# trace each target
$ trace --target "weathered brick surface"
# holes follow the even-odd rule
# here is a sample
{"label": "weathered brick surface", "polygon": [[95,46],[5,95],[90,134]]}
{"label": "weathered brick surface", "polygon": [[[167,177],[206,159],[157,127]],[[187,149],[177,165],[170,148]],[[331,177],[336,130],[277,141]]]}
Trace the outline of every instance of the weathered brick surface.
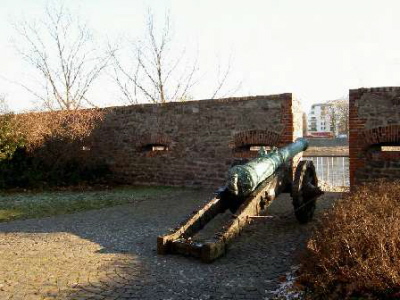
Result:
{"label": "weathered brick surface", "polygon": [[[117,181],[132,184],[182,185],[187,186],[199,185],[216,187],[223,184],[228,167],[239,157],[249,157],[255,153],[242,154],[244,147],[250,145],[259,145],[282,146],[293,141],[296,137],[301,135],[301,118],[293,119],[299,105],[293,105],[292,94],[281,94],[279,95],[247,97],[212,100],[192,101],[182,103],[152,104],[107,108],[104,120],[94,134],[93,153],[103,157],[112,170],[112,178]],[[168,147],[168,151],[151,151],[151,145],[163,145]]]}
{"label": "weathered brick surface", "polygon": [[354,184],[378,178],[400,178],[400,164],[398,163],[400,156],[400,152],[384,152],[380,151],[380,145],[391,145],[400,144],[400,87],[385,87],[383,88],[377,88],[350,90],[349,104],[350,106],[349,121],[350,125],[349,148],[350,162],[350,184]]}

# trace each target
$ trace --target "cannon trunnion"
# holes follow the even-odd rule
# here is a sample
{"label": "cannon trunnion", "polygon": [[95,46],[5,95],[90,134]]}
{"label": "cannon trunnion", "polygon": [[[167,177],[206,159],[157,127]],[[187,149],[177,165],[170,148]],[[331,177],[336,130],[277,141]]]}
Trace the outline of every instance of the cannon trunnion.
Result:
{"label": "cannon trunnion", "polygon": [[[307,148],[308,144],[307,140],[301,138],[289,145],[280,149],[275,149],[267,155],[262,149],[259,156],[245,164],[232,167],[228,173],[226,186],[218,191],[213,198],[168,235],[159,236],[157,240],[157,248],[158,254],[175,253],[197,257],[206,262],[211,262],[226,253],[229,245],[234,239],[252,219],[261,215],[269,204],[283,191],[290,191],[292,198],[296,218],[301,223],[307,223],[312,219],[316,205],[316,199],[323,193],[318,187],[318,181],[312,161],[301,161],[296,168],[293,181],[290,180],[292,170],[289,163],[291,158]],[[205,240],[196,238],[204,227],[214,219],[218,219],[218,216],[225,215],[228,210],[232,213],[218,228],[216,232]]]}

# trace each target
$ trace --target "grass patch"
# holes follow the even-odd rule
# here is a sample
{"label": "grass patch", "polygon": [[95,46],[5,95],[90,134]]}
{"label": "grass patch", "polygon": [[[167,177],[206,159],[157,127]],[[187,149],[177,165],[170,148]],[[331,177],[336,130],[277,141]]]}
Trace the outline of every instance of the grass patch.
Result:
{"label": "grass patch", "polygon": [[159,196],[163,197],[183,190],[183,188],[165,187],[121,187],[108,190],[92,191],[62,191],[40,192],[30,192],[4,193],[0,194],[0,222],[4,222],[18,219],[37,218],[70,213],[94,209],[98,209],[123,204],[132,203],[136,201]]}
{"label": "grass patch", "polygon": [[335,207],[322,217],[307,245],[307,252],[303,260],[303,264],[299,272],[299,282],[307,287],[310,292],[310,298],[315,299],[400,299],[400,181],[394,182],[379,181],[359,187],[354,191],[336,203]]}

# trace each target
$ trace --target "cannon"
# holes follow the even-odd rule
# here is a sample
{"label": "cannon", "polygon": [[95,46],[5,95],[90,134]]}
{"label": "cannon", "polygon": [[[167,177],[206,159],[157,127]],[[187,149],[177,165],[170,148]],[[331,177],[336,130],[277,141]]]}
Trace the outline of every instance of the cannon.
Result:
{"label": "cannon", "polygon": [[276,172],[278,168],[286,163],[292,158],[299,153],[306,150],[308,146],[308,141],[303,138],[299,138],[293,143],[280,149],[274,149],[271,153],[267,154],[262,146],[260,150],[259,157],[244,165],[238,165],[231,168],[228,173],[227,188],[232,194],[238,197],[242,197],[246,196],[255,190],[260,183],[261,183]]}
{"label": "cannon", "polygon": [[[258,157],[246,163],[233,166],[228,171],[226,184],[216,192],[213,198],[202,207],[191,215],[169,234],[157,237],[157,254],[165,254],[172,253],[198,257],[204,262],[211,262],[227,252],[229,246],[251,220],[262,216],[270,203],[282,192],[290,192],[294,209],[294,213],[298,221],[303,224],[308,222],[312,219],[316,205],[316,199],[324,193],[318,188],[318,181],[313,163],[306,160],[298,163],[293,176],[293,170],[291,166],[291,160],[298,154],[307,149],[308,141],[301,137],[294,142],[280,149],[274,148],[270,153],[266,153],[265,149],[261,147]],[[202,230],[219,215],[228,215],[211,237],[204,239],[198,238]],[[227,210],[231,214],[226,214]]]}

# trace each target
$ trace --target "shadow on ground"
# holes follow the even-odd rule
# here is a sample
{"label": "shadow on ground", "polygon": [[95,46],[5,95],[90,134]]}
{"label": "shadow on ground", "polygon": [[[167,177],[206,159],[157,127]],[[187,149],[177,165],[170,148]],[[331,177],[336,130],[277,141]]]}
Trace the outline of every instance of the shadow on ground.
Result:
{"label": "shadow on ground", "polygon": [[[177,256],[157,256],[156,251],[156,237],[167,232],[168,228],[173,228],[189,214],[211,198],[212,190],[187,190],[178,192],[172,197],[153,197],[143,201],[111,208],[49,218],[11,222],[0,224],[0,267],[3,271],[4,282],[0,282],[0,299],[223,299],[266,299],[268,292],[276,289],[280,279],[296,262],[297,253],[303,248],[313,223],[300,226],[294,216],[289,195],[282,195],[269,207],[269,213],[275,217],[264,221],[256,221],[250,225],[231,247],[227,255],[212,264],[204,264],[194,259]],[[337,194],[329,193],[318,202],[318,213],[330,206]]]}

